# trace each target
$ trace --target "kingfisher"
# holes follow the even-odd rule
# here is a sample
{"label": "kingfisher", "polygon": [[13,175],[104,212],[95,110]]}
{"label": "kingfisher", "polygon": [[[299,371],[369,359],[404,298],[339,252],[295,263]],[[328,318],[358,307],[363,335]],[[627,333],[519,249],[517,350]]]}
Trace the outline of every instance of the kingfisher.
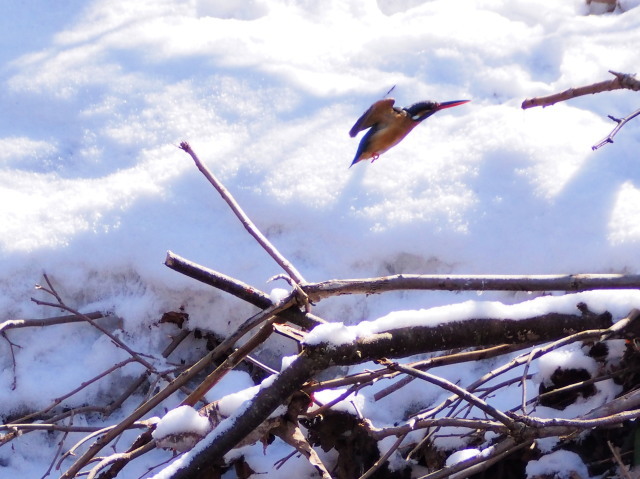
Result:
{"label": "kingfisher", "polygon": [[471,100],[459,100],[440,103],[429,101],[419,102],[405,108],[394,107],[394,98],[387,98],[375,102],[356,122],[349,132],[350,137],[354,137],[361,131],[369,129],[360,142],[356,155],[350,167],[363,160],[372,159],[373,163],[379,156],[397,144],[410,133],[413,128],[432,115],[441,110],[467,103]]}

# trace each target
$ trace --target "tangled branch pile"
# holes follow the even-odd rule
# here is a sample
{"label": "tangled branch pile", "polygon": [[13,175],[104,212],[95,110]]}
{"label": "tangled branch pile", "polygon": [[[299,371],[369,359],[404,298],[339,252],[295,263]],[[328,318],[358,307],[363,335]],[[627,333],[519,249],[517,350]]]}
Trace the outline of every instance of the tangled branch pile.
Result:
{"label": "tangled branch pile", "polygon": [[[564,291],[639,288],[638,275],[571,275],[521,277],[399,275],[381,278],[307,283],[298,270],[267,240],[185,142],[180,147],[190,155],[208,180],[214,185],[250,233],[285,271],[292,291],[275,298],[253,287],[168,252],[165,264],[172,269],[246,301],[260,309],[224,339],[209,337],[210,351],[193,364],[176,364],[175,370],[158,370],[152,359],[133,351],[122,338],[101,325],[110,318],[100,313],[84,314],[67,305],[48,276],[40,290],[48,298],[33,301],[67,311],[70,315],[44,320],[7,321],[0,329],[12,352],[11,329],[82,321],[99,330],[129,357],[54,401],[48,407],[9,420],[0,427],[0,445],[6,447],[31,431],[47,431],[60,436],[60,451],[50,465],[63,471],[61,479],[80,477],[99,478],[127,477],[125,466],[157,447],[174,451],[158,478],[217,478],[233,467],[237,477],[246,478],[255,473],[240,455],[227,455],[230,451],[262,440],[267,449],[274,436],[290,445],[292,454],[302,454],[321,478],[420,477],[435,479],[461,473],[464,478],[493,468],[495,477],[523,477],[527,462],[544,456],[540,438],[562,438],[561,446],[579,452],[578,441],[601,441],[608,449],[592,448],[591,462],[596,472],[626,471],[635,432],[634,420],[640,416],[640,394],[638,390],[638,351],[629,340],[620,356],[607,354],[613,344],[638,337],[640,312],[633,308],[626,318],[612,318],[612,314],[592,312],[587,304],[579,303],[574,313],[552,312],[521,318],[472,317],[443,323],[351,326],[328,322],[312,313],[314,303],[342,294],[373,294],[406,289]],[[394,425],[379,425],[364,415],[353,398],[364,388],[376,384],[389,384],[375,393],[374,401],[403,393],[410,383],[422,381],[450,393],[446,400],[421,405]],[[60,406],[65,399],[132,362],[145,369],[114,402],[64,410]],[[537,394],[525,391],[531,363],[575,342],[584,346],[599,366],[596,372],[578,368],[552,368]],[[534,414],[539,405],[560,411],[595,394],[599,383],[615,380],[623,392],[577,418],[540,418]],[[242,396],[207,402],[205,396],[227,373],[242,364],[249,365],[260,384]],[[273,371],[253,358],[253,352],[275,333],[297,344],[299,354],[284,361],[282,371]],[[73,425],[72,418],[81,414],[98,413],[108,417],[144,387],[149,395],[131,414],[106,428]],[[457,385],[429,371],[436,367],[455,364],[472,368],[475,361],[492,359],[494,368],[471,384]],[[180,343],[195,332],[189,330],[188,315],[183,311],[167,313],[162,321],[174,323],[176,332],[160,355],[169,359]],[[436,446],[437,437],[454,436],[458,443],[477,450],[463,460],[444,462],[450,452]],[[492,405],[492,399],[515,385],[522,389],[522,404],[507,411]],[[148,416],[175,394],[183,399],[161,420]],[[123,431],[142,429],[137,438],[118,452],[114,446]],[[342,367],[371,362],[377,367],[344,376]],[[65,436],[73,432],[85,436],[62,454]],[[163,380],[163,387],[155,388],[153,379]]]}

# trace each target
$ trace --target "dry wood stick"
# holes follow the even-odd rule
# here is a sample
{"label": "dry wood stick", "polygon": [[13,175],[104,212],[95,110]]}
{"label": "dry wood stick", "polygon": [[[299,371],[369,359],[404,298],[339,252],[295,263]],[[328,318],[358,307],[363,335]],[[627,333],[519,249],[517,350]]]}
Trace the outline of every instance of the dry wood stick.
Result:
{"label": "dry wood stick", "polygon": [[400,446],[402,442],[405,438],[406,434],[398,437],[392,446],[377,460],[375,462],[365,473],[357,479],[367,479],[373,475],[388,459]]}
{"label": "dry wood stick", "polygon": [[255,335],[250,338],[247,342],[230,354],[224,362],[208,375],[190,395],[181,402],[181,405],[186,405],[195,406],[197,402],[203,398],[206,393],[249,354],[253,351],[269,337],[273,331],[272,322],[276,319],[273,317],[268,320],[265,323]]}
{"label": "dry wood stick", "polygon": [[640,81],[635,78],[633,74],[627,74],[609,71],[616,78],[585,86],[575,88],[571,88],[562,92],[547,96],[528,99],[524,100],[521,107],[524,109],[540,106],[549,106],[559,102],[568,100],[580,96],[614,90],[621,89],[628,89],[636,91],[640,90]]}
{"label": "dry wood stick", "polygon": [[[268,308],[273,305],[269,296],[260,290],[250,285],[221,273],[188,260],[170,251],[166,255],[165,265],[173,270],[228,293],[233,295],[262,309]],[[310,329],[318,325],[327,322],[320,318],[310,313],[306,313],[294,308],[290,308],[278,314],[287,321],[305,328]]]}
{"label": "dry wood stick", "polygon": [[235,200],[228,190],[224,186],[200,160],[187,142],[182,142],[179,147],[191,156],[197,167],[206,178],[214,187],[227,203],[246,229],[258,242],[265,250],[283,269],[296,283],[301,284],[305,283],[305,280],[297,270],[276,248],[260,231],[250,219]]}
{"label": "dry wood stick", "polygon": [[83,389],[106,376],[132,362],[136,360],[133,358],[127,358],[121,362],[117,363],[96,376],[82,383],[77,387],[71,391],[57,398],[55,398],[51,404],[43,409],[33,413],[31,413],[16,420],[16,422],[22,423],[35,417],[38,417],[46,413],[61,403],[66,399],[74,395]]}
{"label": "dry wood stick", "polygon": [[436,275],[398,274],[384,277],[356,279],[332,280],[316,283],[307,283],[301,287],[313,302],[332,296],[348,294],[378,294],[384,292],[403,290],[483,291],[581,291],[599,289],[640,289],[640,275],[608,274],[573,274],[551,275]]}
{"label": "dry wood stick", "polygon": [[77,322],[86,322],[86,317],[92,320],[109,317],[114,317],[101,312],[92,312],[90,313],[86,313],[81,316],[75,315],[75,314],[50,318],[40,319],[26,319],[8,320],[0,323],[0,331],[12,329],[31,327],[42,327]]}

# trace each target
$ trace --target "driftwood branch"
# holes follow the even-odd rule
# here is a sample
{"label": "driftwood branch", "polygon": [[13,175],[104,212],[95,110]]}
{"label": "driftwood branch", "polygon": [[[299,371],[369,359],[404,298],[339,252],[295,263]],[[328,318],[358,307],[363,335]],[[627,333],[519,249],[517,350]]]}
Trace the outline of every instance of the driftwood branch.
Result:
{"label": "driftwood branch", "polygon": [[559,102],[569,100],[576,97],[621,89],[629,89],[635,91],[640,90],[640,81],[636,79],[633,74],[627,74],[610,71],[614,78],[612,79],[593,84],[575,88],[571,88],[562,92],[543,97],[538,97],[524,100],[521,106],[524,109],[540,106],[544,107],[552,105]]}
{"label": "driftwood branch", "polygon": [[260,231],[242,209],[230,193],[224,186],[200,160],[189,144],[186,142],[182,142],[179,147],[191,156],[197,167],[206,178],[214,187],[230,207],[246,229],[267,252],[283,269],[295,282],[301,284],[306,281],[298,271],[277,249]]}

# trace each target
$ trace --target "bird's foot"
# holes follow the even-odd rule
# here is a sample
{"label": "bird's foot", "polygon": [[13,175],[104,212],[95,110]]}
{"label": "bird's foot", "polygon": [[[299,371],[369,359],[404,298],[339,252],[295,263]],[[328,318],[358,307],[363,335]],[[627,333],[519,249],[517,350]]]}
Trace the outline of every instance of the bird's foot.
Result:
{"label": "bird's foot", "polygon": [[379,157],[379,155],[377,154],[373,154],[371,161],[371,163],[372,163],[378,159]]}

